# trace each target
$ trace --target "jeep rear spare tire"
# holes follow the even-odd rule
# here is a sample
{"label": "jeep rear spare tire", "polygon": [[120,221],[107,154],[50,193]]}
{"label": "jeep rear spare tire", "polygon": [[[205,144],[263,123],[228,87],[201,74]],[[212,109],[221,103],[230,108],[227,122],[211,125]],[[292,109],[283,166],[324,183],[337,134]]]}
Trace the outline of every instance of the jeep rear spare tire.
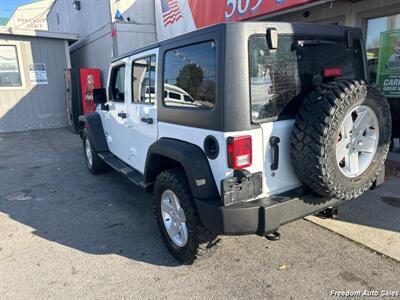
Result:
{"label": "jeep rear spare tire", "polygon": [[391,122],[389,105],[386,99],[375,87],[367,85],[364,81],[334,81],[328,84],[323,84],[314,90],[304,101],[297,117],[292,134],[291,147],[291,158],[296,173],[303,184],[317,194],[323,197],[329,197],[341,199],[350,199],[358,196],[371,187],[382,169],[389,149],[391,130]]}

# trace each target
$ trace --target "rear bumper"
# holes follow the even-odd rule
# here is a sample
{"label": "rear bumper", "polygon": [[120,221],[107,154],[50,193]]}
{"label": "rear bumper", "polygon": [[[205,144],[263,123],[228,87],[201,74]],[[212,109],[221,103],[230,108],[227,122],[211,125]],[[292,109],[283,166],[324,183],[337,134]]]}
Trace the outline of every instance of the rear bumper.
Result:
{"label": "rear bumper", "polygon": [[218,234],[232,235],[253,234],[264,235],[276,231],[282,225],[339,204],[342,200],[321,198],[309,196],[294,197],[276,196],[278,197],[260,199],[253,201],[233,204],[228,206],[221,205],[221,199],[203,200],[196,200],[196,203],[200,217],[204,225],[209,229]]}

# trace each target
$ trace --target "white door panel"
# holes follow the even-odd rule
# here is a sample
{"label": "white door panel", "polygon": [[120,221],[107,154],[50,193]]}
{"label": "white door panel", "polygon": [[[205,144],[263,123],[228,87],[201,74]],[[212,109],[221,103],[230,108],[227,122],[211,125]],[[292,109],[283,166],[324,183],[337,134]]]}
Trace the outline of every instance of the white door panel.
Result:
{"label": "white door panel", "polygon": [[[157,112],[156,105],[150,106],[138,104],[131,104],[129,108],[128,107],[129,116],[135,116],[135,120],[133,120],[129,129],[130,139],[130,150],[129,161],[130,165],[140,172],[144,173],[146,159],[148,150],[151,144],[153,144],[157,139]],[[143,118],[150,118],[154,121],[151,125],[140,120]]]}
{"label": "white door panel", "polygon": [[120,113],[127,113],[126,107],[125,103],[113,103],[109,107],[109,112],[110,118],[109,122],[110,126],[109,138],[107,139],[110,141],[109,146],[111,146],[110,151],[115,155],[122,160],[126,162],[128,161],[129,153],[129,132],[127,124],[127,118],[123,118],[118,115]]}
{"label": "white door panel", "polygon": [[[109,111],[103,113],[105,122],[107,129],[105,129],[106,138],[110,151],[120,159],[127,162],[129,157],[129,135],[128,122],[127,103],[131,101],[129,83],[129,70],[128,59],[124,59],[111,65],[109,75],[108,84],[106,85],[110,88],[107,89],[109,102],[107,104]],[[126,118],[124,118],[124,113],[126,114]]]}
{"label": "white door panel", "polygon": [[130,57],[129,62],[130,69],[129,82],[131,100],[127,104],[127,109],[128,115],[127,122],[127,126],[129,133],[129,144],[128,163],[139,172],[143,174],[144,172],[147,155],[149,147],[157,140],[158,134],[157,111],[156,99],[157,91],[157,72],[156,72],[158,53],[158,49],[153,49],[135,56]]}
{"label": "white door panel", "polygon": [[104,133],[106,140],[107,143],[110,150],[111,152],[111,146],[112,148],[111,141],[110,128],[110,116],[109,112],[100,108],[100,105],[98,105],[96,109],[96,112],[99,114],[103,128]]}
{"label": "white door panel", "polygon": [[[281,121],[271,122],[261,124],[263,134],[264,164],[264,177],[266,190],[269,195],[275,195],[289,190],[301,185],[301,184],[293,169],[290,154],[290,142],[292,130],[294,124],[294,120],[285,120]],[[279,162],[278,169],[274,171],[271,170],[272,156],[271,146],[269,142],[272,135],[280,138],[279,147]]]}

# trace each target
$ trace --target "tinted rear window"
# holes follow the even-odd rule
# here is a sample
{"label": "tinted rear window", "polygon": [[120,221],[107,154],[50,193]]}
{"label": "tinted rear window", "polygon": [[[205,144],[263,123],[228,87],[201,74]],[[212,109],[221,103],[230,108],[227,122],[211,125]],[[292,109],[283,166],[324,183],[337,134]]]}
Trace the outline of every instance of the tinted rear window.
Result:
{"label": "tinted rear window", "polygon": [[347,49],[346,40],[337,40],[299,39],[292,37],[279,37],[278,50],[269,50],[264,36],[254,36],[249,39],[250,62],[250,75],[252,118],[252,122],[259,122],[278,117],[291,117],[296,114],[304,97],[320,84],[335,79],[364,79],[363,56],[360,42],[355,40],[351,49]]}
{"label": "tinted rear window", "polygon": [[171,107],[180,108],[209,109],[214,107],[216,95],[216,59],[217,55],[216,48],[216,44],[213,40],[166,51],[164,63],[164,104]]}

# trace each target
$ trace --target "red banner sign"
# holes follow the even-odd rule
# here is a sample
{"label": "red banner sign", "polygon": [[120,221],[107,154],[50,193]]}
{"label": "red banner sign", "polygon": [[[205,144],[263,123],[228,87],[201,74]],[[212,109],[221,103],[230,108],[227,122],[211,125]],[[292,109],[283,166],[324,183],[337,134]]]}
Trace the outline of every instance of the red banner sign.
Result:
{"label": "red banner sign", "polygon": [[266,15],[286,9],[316,1],[317,0],[188,0],[195,23],[197,28],[223,22],[229,22],[250,19],[259,16]]}
{"label": "red banner sign", "polygon": [[300,7],[306,4],[319,1],[317,0],[155,0],[157,38],[160,40],[195,30],[207,26],[219,23],[243,20],[250,20],[258,17],[270,15],[274,13],[292,8]]}

